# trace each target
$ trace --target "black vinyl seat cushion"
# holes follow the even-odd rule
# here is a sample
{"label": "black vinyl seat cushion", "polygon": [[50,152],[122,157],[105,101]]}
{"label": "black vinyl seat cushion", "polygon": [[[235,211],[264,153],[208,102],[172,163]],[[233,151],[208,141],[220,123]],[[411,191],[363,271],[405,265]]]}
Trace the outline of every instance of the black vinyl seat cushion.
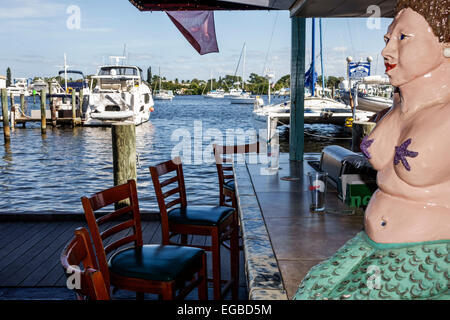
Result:
{"label": "black vinyl seat cushion", "polygon": [[192,270],[199,269],[202,264],[202,254],[203,250],[198,248],[177,246],[173,245],[143,245],[145,246],[127,248],[119,251],[112,256],[109,261],[109,265],[110,271],[120,276],[134,278],[158,281],[171,281],[184,276],[183,273],[186,270]]}
{"label": "black vinyl seat cushion", "polygon": [[223,187],[232,191],[235,191],[235,182],[234,180],[230,180],[225,182],[224,183]]}
{"label": "black vinyl seat cushion", "polygon": [[186,207],[176,208],[169,211],[168,216],[169,222],[180,224],[200,225],[209,226],[216,226],[222,221],[233,213],[234,209],[229,207],[221,206],[188,206]]}

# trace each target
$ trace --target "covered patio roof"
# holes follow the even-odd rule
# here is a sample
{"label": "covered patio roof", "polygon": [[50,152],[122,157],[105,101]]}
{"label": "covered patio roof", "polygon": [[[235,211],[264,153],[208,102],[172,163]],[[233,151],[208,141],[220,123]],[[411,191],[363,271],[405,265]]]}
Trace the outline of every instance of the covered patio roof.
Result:
{"label": "covered patio roof", "polygon": [[304,17],[369,17],[375,13],[367,8],[376,4],[380,9],[380,17],[393,17],[396,0],[187,0],[128,0],[141,11],[182,11],[207,10],[290,10],[291,16]]}

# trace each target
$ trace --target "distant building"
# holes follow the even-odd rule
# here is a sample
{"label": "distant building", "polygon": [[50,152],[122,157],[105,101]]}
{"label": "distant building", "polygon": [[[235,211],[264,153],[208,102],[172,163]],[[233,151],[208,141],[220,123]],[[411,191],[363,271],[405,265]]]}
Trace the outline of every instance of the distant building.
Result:
{"label": "distant building", "polygon": [[1,76],[0,74],[0,89],[5,88],[6,88],[6,78],[5,76]]}

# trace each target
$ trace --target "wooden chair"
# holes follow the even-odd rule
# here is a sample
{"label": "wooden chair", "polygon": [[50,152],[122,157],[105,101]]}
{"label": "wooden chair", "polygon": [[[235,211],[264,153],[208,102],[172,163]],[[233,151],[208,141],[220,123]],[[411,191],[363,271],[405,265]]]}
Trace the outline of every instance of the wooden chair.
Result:
{"label": "wooden chair", "polygon": [[[173,160],[168,161],[149,168],[153,182],[158,202],[161,215],[161,221],[163,240],[163,244],[175,243],[170,240],[176,235],[180,235],[182,245],[187,245],[187,235],[203,235],[211,237],[211,246],[195,246],[212,252],[212,259],[214,299],[219,301],[232,286],[232,299],[238,300],[239,272],[239,251],[237,214],[233,208],[221,206],[188,206],[181,159],[178,157]],[[231,280],[227,282],[223,291],[221,289],[221,284],[226,282],[221,279],[221,268],[220,247],[229,237],[230,245]],[[175,173],[175,175],[163,181],[159,177],[170,173]],[[174,188],[164,191],[162,189],[173,184],[177,184]],[[166,199],[170,197],[176,197],[174,200]],[[180,205],[175,208],[171,208],[176,205]]]}
{"label": "wooden chair", "polygon": [[98,267],[92,246],[89,234],[86,228],[79,228],[75,230],[75,236],[64,249],[61,255],[60,260],[66,274],[68,281],[73,281],[72,285],[74,290],[78,300],[110,300],[110,293],[108,289],[103,276]]}
{"label": "wooden chair", "polygon": [[[85,214],[96,252],[100,270],[104,276],[108,289],[110,285],[118,288],[137,292],[137,298],[143,298],[143,293],[152,293],[160,295],[164,300],[175,299],[183,299],[193,288],[198,287],[198,297],[202,300],[207,300],[206,263],[206,256],[203,250],[196,248],[162,245],[143,245],[142,233],[139,208],[135,181],[130,179],[127,183],[99,192],[89,198],[85,197],[81,198]],[[93,212],[113,204],[120,208],[97,219]],[[114,224],[104,231],[100,232],[99,226],[106,224]],[[126,248],[114,251],[128,244],[132,244]],[[107,262],[107,256],[110,252],[112,255]],[[111,241],[106,244],[107,238]],[[126,229],[129,233],[124,235]]]}
{"label": "wooden chair", "polygon": [[260,153],[260,143],[259,141],[252,144],[226,146],[213,144],[213,148],[219,181],[219,205],[224,206],[232,206],[237,212],[237,201],[235,191],[234,177],[232,173],[233,168],[232,165],[233,160],[231,155],[239,154]]}

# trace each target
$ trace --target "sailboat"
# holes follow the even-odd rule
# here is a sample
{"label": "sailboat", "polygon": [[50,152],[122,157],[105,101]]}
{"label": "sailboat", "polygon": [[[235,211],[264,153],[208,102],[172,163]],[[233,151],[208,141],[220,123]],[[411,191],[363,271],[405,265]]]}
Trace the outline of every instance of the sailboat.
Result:
{"label": "sailboat", "polygon": [[[325,96],[326,90],[322,90],[322,96],[317,96],[316,91],[315,84],[317,80],[317,74],[315,70],[315,18],[312,18],[312,61],[309,69],[305,74],[304,123],[322,123],[329,124],[344,125],[349,118],[353,118],[353,113],[351,107]],[[275,104],[263,105],[259,103],[254,103],[253,118],[255,127],[260,128],[267,128],[269,122],[273,119],[277,119],[278,123],[289,124],[290,118],[290,101]],[[355,112],[356,120],[367,121],[373,114],[373,112],[361,111]],[[323,72],[323,62],[322,65],[322,79],[324,79]],[[307,89],[309,94],[305,93]],[[322,85],[324,88],[324,80]],[[320,55],[322,58],[322,51]]]}
{"label": "sailboat", "polygon": [[161,78],[160,67],[159,69],[159,90],[156,90],[154,95],[153,98],[155,100],[172,100],[174,96],[173,91],[171,90],[165,90],[161,89]]}
{"label": "sailboat", "polygon": [[215,99],[220,98],[224,98],[225,91],[222,89],[213,90],[213,83],[212,70],[211,73],[211,90],[209,91],[204,95],[202,95],[206,98],[211,98]]}
{"label": "sailboat", "polygon": [[242,91],[238,94],[228,96],[230,97],[230,102],[233,104],[254,104],[255,102],[255,97],[252,97],[249,93],[245,91],[245,68],[246,48],[246,43],[244,43],[242,51],[243,53],[243,58],[242,79]]}

